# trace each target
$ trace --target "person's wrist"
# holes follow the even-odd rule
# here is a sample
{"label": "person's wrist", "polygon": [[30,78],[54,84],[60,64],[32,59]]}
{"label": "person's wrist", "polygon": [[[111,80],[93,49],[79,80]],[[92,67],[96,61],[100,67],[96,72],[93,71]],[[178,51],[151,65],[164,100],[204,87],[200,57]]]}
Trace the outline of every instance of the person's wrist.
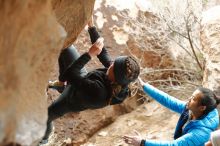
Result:
{"label": "person's wrist", "polygon": [[145,145],[145,141],[146,140],[142,139],[140,145],[140,146],[144,146]]}
{"label": "person's wrist", "polygon": [[88,25],[88,30],[95,28],[97,28],[93,25],[90,25],[92,26]]}
{"label": "person's wrist", "polygon": [[94,56],[91,54],[93,53],[90,53],[89,51],[87,52],[90,57]]}
{"label": "person's wrist", "polygon": [[91,16],[90,20],[88,22],[88,27],[93,27],[94,25],[93,20],[93,16]]}

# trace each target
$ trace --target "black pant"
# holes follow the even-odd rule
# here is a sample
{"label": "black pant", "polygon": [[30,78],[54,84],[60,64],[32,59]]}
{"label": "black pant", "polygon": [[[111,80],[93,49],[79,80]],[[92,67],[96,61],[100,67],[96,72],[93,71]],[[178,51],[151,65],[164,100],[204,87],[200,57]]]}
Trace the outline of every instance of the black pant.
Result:
{"label": "black pant", "polygon": [[[57,100],[52,103],[48,108],[48,114],[47,129],[43,139],[48,139],[49,136],[52,131],[52,127],[51,122],[56,119],[60,117],[69,112],[78,112],[83,110],[86,108],[79,102],[81,102],[80,97],[79,93],[75,92],[75,87],[72,85],[68,84],[67,86]],[[59,63],[59,74],[60,72],[59,78],[68,66],[78,59],[80,55],[79,54],[77,50],[72,46],[69,47],[61,51],[58,61]],[[87,72],[84,67],[79,74],[83,76],[87,74]],[[65,81],[63,80],[62,80],[63,82]]]}
{"label": "black pant", "polygon": [[[70,64],[71,64],[75,61],[80,57],[80,55],[75,47],[73,45],[61,51],[60,55],[58,59],[59,67],[59,80],[64,82],[66,81],[64,80],[62,80],[61,77],[61,76]],[[80,71],[80,75],[84,76],[85,74],[86,76],[87,72],[85,68],[84,68]]]}

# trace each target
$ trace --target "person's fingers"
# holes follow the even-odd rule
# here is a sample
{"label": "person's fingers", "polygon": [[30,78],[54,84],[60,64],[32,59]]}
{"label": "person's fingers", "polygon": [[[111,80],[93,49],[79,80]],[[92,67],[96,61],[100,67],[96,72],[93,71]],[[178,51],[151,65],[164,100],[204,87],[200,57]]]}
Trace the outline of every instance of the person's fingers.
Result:
{"label": "person's fingers", "polygon": [[105,46],[104,45],[102,42],[100,45],[100,49],[101,49]]}
{"label": "person's fingers", "polygon": [[129,144],[132,144],[133,140],[132,138],[128,138],[127,136],[126,139],[124,135],[124,141]]}
{"label": "person's fingers", "polygon": [[98,44],[101,45],[104,43],[101,41],[99,41]]}
{"label": "person's fingers", "polygon": [[141,135],[137,130],[133,130],[134,132],[137,136],[141,136]]}
{"label": "person's fingers", "polygon": [[124,140],[128,140],[128,138],[127,137],[123,137]]}
{"label": "person's fingers", "polygon": [[124,141],[127,143],[131,143],[129,144],[133,143],[134,139],[135,138],[128,137],[126,138],[124,138]]}
{"label": "person's fingers", "polygon": [[99,50],[103,47],[102,46],[101,44],[97,44],[97,50]]}
{"label": "person's fingers", "polygon": [[104,39],[105,38],[99,37],[101,38],[98,38],[94,44],[95,46],[102,49],[104,46],[104,41],[103,43]]}
{"label": "person's fingers", "polygon": [[101,50],[104,46],[104,45],[101,41],[99,44],[98,42],[98,46]]}
{"label": "person's fingers", "polygon": [[98,38],[96,42],[95,41],[96,44],[100,43],[100,40]]}
{"label": "person's fingers", "polygon": [[102,37],[98,38],[99,41],[104,42],[104,38]]}
{"label": "person's fingers", "polygon": [[130,140],[127,138],[126,138],[122,138],[126,141]]}
{"label": "person's fingers", "polygon": [[125,141],[124,139],[125,143],[130,144],[130,141],[126,139]]}
{"label": "person's fingers", "polygon": [[103,42],[104,40],[105,39],[101,37],[97,39],[95,43],[99,42]]}
{"label": "person's fingers", "polygon": [[98,44],[102,44],[103,43],[103,39],[101,38],[100,37],[97,41]]}
{"label": "person's fingers", "polygon": [[98,41],[97,41],[93,44],[96,46],[97,46],[101,43]]}
{"label": "person's fingers", "polygon": [[123,138],[130,139],[132,137],[130,136],[127,135],[123,136]]}
{"label": "person's fingers", "polygon": [[104,45],[104,43],[100,41],[97,42],[98,47],[103,47]]}
{"label": "person's fingers", "polygon": [[93,46],[94,50],[96,50],[96,51],[101,49],[102,48],[102,44],[98,43],[95,43]]}
{"label": "person's fingers", "polygon": [[92,48],[96,48],[97,46],[97,42],[95,42],[92,46]]}
{"label": "person's fingers", "polygon": [[96,44],[96,47],[100,47],[100,42],[96,42],[95,46]]}

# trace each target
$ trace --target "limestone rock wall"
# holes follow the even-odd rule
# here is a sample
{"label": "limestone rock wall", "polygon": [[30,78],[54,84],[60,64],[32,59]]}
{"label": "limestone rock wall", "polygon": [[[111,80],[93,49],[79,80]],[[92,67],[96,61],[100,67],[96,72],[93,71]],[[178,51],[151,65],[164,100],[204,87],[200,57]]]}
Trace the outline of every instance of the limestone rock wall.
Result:
{"label": "limestone rock wall", "polygon": [[93,10],[94,8],[94,4],[95,0],[52,0],[52,6],[55,13],[58,21],[63,27],[66,31],[67,33],[67,37],[65,40],[64,44],[64,48],[72,44],[76,39],[79,34],[85,26],[90,18]]}
{"label": "limestone rock wall", "polygon": [[25,145],[31,145],[42,137],[46,128],[47,112],[47,96],[45,91],[50,73],[50,72],[54,66],[60,50],[65,45],[72,43],[83,28],[91,14],[93,8],[94,0],[90,1],[82,0],[62,0],[58,1],[44,0],[4,0],[0,2],[0,16],[1,20],[0,31],[0,109],[0,145],[5,145],[6,143],[13,142]]}
{"label": "limestone rock wall", "polygon": [[201,30],[201,40],[203,48],[203,53],[206,60],[206,66],[203,81],[203,85],[218,92],[218,95],[220,95],[220,6],[217,6],[210,9],[203,13],[202,25]]}

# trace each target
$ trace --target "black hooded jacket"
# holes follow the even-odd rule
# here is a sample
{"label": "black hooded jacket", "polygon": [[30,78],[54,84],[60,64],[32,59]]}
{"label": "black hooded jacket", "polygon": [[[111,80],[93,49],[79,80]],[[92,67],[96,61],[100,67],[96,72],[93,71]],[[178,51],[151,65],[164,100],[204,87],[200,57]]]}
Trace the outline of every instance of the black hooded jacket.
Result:
{"label": "black hooded jacket", "polygon": [[[128,86],[124,86],[119,94],[117,94],[114,98],[112,92],[112,84],[110,80],[108,78],[106,74],[108,67],[111,65],[112,61],[105,47],[104,46],[101,53],[97,56],[100,61],[104,66],[104,68],[97,69],[88,73],[87,75],[83,76],[80,75],[80,71],[91,59],[90,55],[87,53],[82,54],[79,58],[68,67],[63,74],[60,75],[60,80],[65,80],[69,82],[73,87],[74,93],[70,96],[76,96],[79,98],[73,97],[72,98],[78,99],[82,99],[83,103],[89,105],[89,108],[100,108],[105,106],[109,104],[116,104],[120,103],[128,96],[129,92]],[[89,31],[90,36],[92,44],[100,37],[95,27],[90,27],[88,31]]]}

